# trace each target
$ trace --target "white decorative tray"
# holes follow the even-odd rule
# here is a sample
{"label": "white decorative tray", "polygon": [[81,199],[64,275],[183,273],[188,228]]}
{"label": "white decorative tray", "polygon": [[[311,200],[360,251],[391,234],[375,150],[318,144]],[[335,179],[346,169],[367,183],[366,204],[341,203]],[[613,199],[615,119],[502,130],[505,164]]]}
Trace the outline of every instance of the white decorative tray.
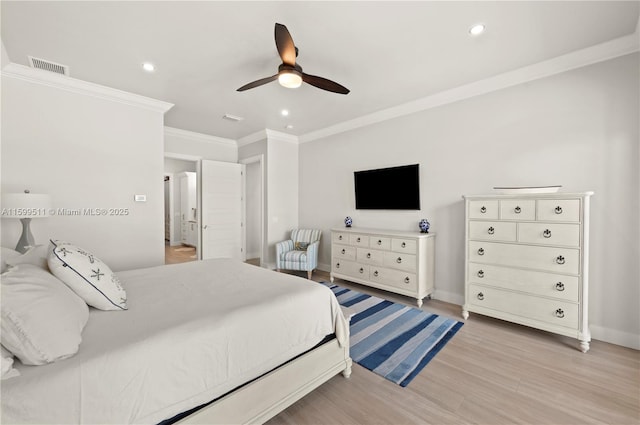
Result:
{"label": "white decorative tray", "polygon": [[502,194],[524,194],[529,193],[533,194],[538,193],[553,193],[557,192],[563,186],[559,185],[555,185],[553,186],[531,186],[509,187],[494,187],[493,189],[498,192]]}

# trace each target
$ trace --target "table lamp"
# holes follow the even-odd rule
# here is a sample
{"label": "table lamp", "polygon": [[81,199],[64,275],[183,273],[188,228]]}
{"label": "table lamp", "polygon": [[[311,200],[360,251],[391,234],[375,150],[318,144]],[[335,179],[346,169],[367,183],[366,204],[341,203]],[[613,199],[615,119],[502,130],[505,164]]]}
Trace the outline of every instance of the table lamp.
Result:
{"label": "table lamp", "polygon": [[36,245],[30,229],[31,218],[50,217],[51,201],[51,195],[30,193],[27,189],[23,193],[2,193],[2,218],[20,218],[23,227],[22,234],[16,246],[15,250],[22,253],[26,252],[30,247]]}

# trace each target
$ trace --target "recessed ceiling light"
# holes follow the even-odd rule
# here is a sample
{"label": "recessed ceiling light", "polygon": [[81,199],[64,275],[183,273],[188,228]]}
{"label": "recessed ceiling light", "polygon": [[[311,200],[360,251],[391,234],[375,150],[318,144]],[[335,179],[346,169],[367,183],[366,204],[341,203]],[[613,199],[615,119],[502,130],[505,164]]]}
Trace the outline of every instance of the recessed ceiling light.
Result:
{"label": "recessed ceiling light", "polygon": [[285,109],[284,108],[281,112],[282,116],[287,116],[289,115],[289,111]]}
{"label": "recessed ceiling light", "polygon": [[471,26],[469,30],[469,34],[473,36],[477,36],[481,34],[485,31],[486,28],[484,24],[476,24],[472,26]]}
{"label": "recessed ceiling light", "polygon": [[150,62],[146,62],[142,64],[144,70],[148,72],[152,72],[155,70],[155,66],[151,63]]}
{"label": "recessed ceiling light", "polygon": [[294,128],[293,125],[289,124],[284,127],[287,129],[292,129]]}

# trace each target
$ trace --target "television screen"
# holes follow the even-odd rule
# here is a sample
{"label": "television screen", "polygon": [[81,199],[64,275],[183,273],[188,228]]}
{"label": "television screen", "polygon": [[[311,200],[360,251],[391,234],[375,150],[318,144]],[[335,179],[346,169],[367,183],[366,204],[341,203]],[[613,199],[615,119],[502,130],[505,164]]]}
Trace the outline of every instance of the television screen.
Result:
{"label": "television screen", "polygon": [[355,203],[356,209],[414,210],[420,210],[419,171],[419,164],[354,172],[355,196]]}

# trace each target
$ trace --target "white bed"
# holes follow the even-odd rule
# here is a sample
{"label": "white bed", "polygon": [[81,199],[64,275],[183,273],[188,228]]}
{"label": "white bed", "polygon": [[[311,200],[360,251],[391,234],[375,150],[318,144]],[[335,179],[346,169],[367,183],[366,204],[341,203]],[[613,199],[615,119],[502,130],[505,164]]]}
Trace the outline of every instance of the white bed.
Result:
{"label": "white bed", "polygon": [[[18,362],[19,376],[2,382],[2,423],[157,423],[225,395],[214,403],[184,420],[188,422],[218,423],[263,422],[341,371],[348,377],[351,365],[348,350],[348,325],[332,292],[322,285],[293,276],[270,271],[231,260],[219,259],[117,273],[127,292],[129,309],[125,311],[104,311],[92,309],[78,353],[73,357],[43,366],[25,366]],[[310,351],[332,333],[335,339]],[[295,361],[286,362],[302,353]]]}

